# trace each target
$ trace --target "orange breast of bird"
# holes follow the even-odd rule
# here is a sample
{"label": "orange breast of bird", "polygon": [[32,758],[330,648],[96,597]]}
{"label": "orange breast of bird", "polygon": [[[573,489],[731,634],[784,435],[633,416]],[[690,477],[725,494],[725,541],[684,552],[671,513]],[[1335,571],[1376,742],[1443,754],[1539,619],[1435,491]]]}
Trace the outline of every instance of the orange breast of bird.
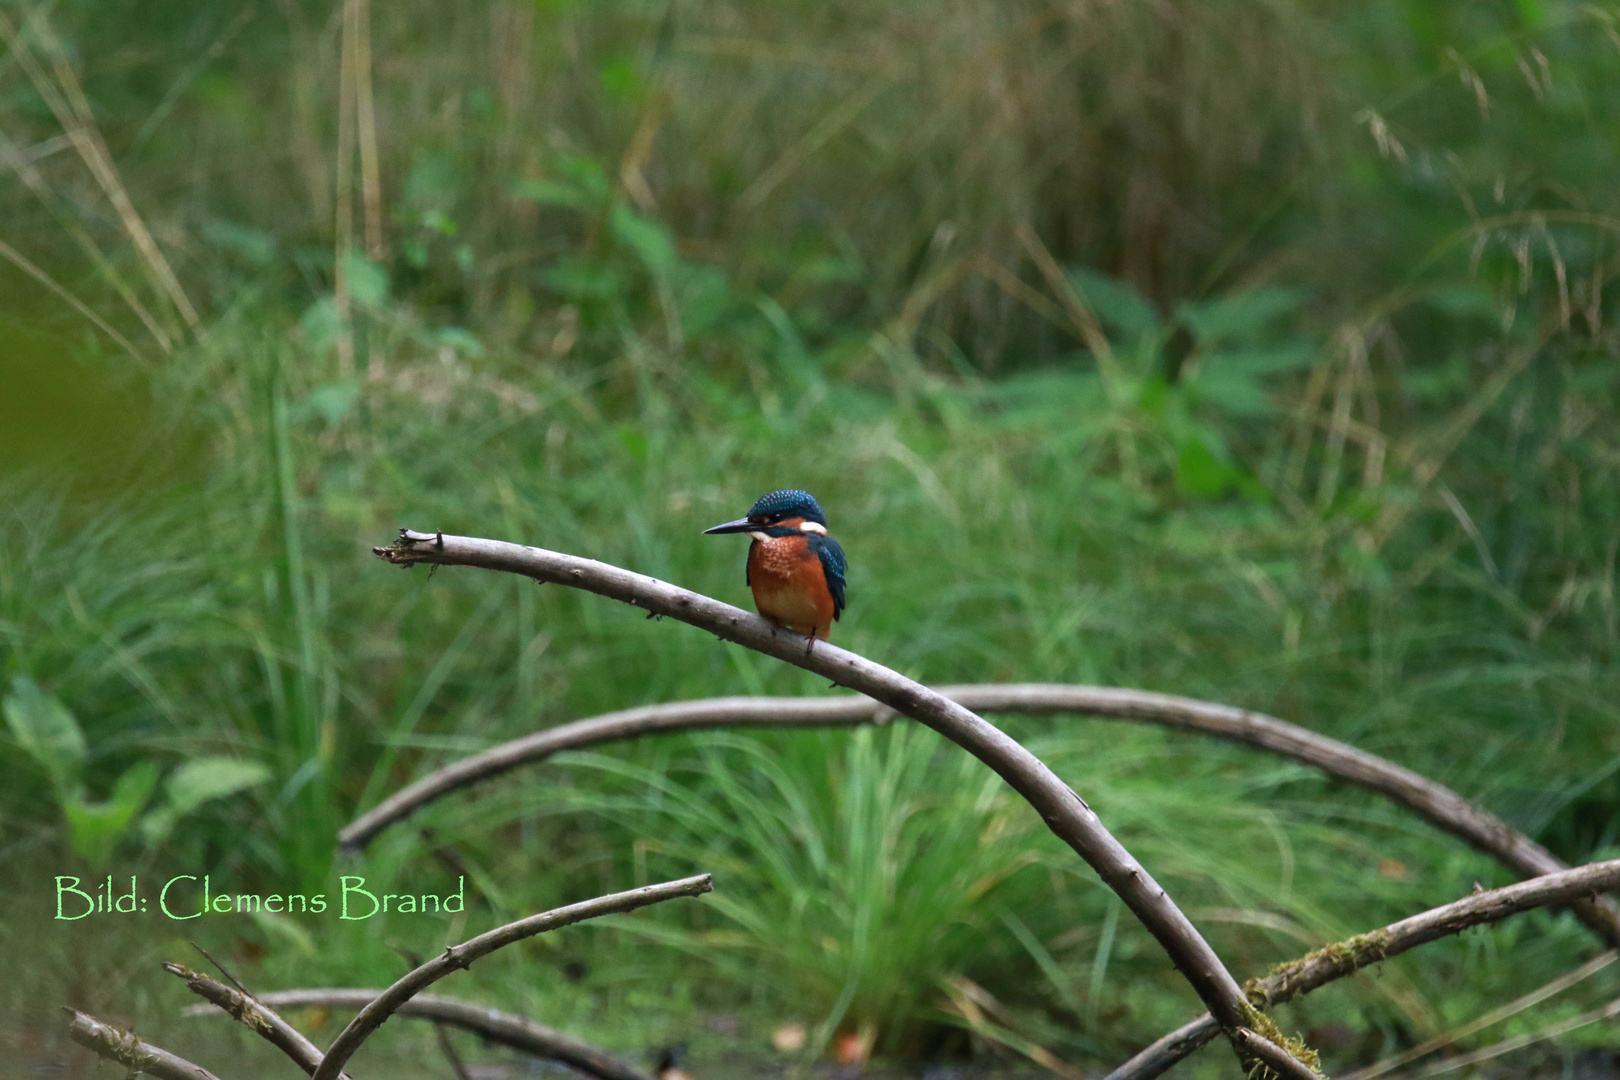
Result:
{"label": "orange breast of bird", "polygon": [[754,541],[748,556],[748,580],[758,610],[765,619],[800,633],[826,639],[834,616],[834,604],[819,557],[810,550],[806,536],[800,534]]}

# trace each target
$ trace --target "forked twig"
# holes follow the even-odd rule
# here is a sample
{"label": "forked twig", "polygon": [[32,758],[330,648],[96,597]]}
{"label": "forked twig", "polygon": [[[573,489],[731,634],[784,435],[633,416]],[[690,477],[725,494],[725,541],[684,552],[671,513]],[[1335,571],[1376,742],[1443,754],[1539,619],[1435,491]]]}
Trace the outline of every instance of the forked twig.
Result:
{"label": "forked twig", "polygon": [[[470,1001],[434,994],[417,994],[396,1010],[399,1016],[417,1018],[470,1031],[486,1041],[505,1046],[537,1058],[558,1061],[601,1080],[654,1080],[651,1073],[616,1057],[604,1049],[517,1014],[501,1011]],[[384,990],[361,988],[311,988],[266,992],[258,996],[261,1004],[287,1009],[308,1007],[359,1011],[382,994]],[[199,1006],[192,1011],[214,1012]]]}
{"label": "forked twig", "polygon": [[243,983],[221,962],[210,953],[196,940],[190,942],[192,947],[221,973],[236,990],[250,999],[254,996]]}
{"label": "forked twig", "polygon": [[[1295,998],[1368,966],[1434,940],[1536,908],[1561,905],[1620,887],[1620,860],[1608,860],[1547,875],[1494,890],[1485,891],[1328,946],[1273,969],[1272,973],[1247,983],[1245,989],[1256,1006],[1266,1008]],[[1166,1035],[1109,1074],[1105,1080],[1151,1080],[1215,1037],[1220,1028],[1208,1013]]]}
{"label": "forked twig", "polygon": [[1224,963],[1176,904],[1108,830],[1087,804],[1032,753],[983,718],[936,692],[866,658],[825,642],[810,653],[759,617],[700,594],[605,563],[500,541],[403,530],[394,545],[373,549],[379,557],[397,565],[430,564],[482,567],[578,588],[637,606],[641,610],[686,622],[754,650],[781,659],[860,692],[938,731],[991,767],[1037,810],[1050,829],[1090,864],[1164,948],[1170,959],[1228,1033],[1246,1026],[1250,1007]]}
{"label": "forked twig", "polygon": [[179,1056],[141,1040],[131,1032],[120,1030],[89,1015],[64,1006],[64,1010],[72,1017],[68,1034],[72,1039],[106,1059],[118,1062],[134,1073],[144,1073],[162,1080],[220,1080],[213,1073]]}
{"label": "forked twig", "polygon": [[214,979],[175,963],[166,962],[161,965],[165,971],[185,980],[189,989],[257,1033],[284,1053],[307,1074],[313,1074],[324,1057],[318,1047],[284,1020],[264,1002]]}
{"label": "forked twig", "polygon": [[[1058,684],[973,684],[935,688],[938,693],[981,715],[999,713],[1044,715],[1067,713],[1150,724],[1217,737],[1289,758],[1384,796],[1495,859],[1519,877],[1535,877],[1569,868],[1543,846],[1446,786],[1371,753],[1270,716],[1230,706],[1142,690]],[[539,731],[455,761],[413,782],[356,819],[338,834],[346,848],[361,848],[383,829],[447,793],[563,751],[652,734],[735,726],[849,726],[885,722],[894,711],[867,697],[725,697],[638,707]],[[1610,945],[1620,945],[1620,907],[1605,896],[1576,903],[1577,915]]]}
{"label": "forked twig", "polygon": [[706,874],[608,895],[545,912],[501,926],[446,950],[401,978],[365,1005],[336,1038],[312,1076],[313,1080],[335,1080],[349,1058],[369,1036],[414,995],[455,970],[465,969],[478,959],[502,947],[557,928],[609,914],[624,912],[678,897],[699,895],[712,890],[712,877]]}

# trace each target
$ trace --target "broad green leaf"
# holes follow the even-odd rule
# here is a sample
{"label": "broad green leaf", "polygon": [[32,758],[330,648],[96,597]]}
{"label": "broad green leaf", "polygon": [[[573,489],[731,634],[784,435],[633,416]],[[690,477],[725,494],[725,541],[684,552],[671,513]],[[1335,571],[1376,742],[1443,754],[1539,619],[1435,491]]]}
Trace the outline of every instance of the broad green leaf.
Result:
{"label": "broad green leaf", "polygon": [[159,770],[152,761],[142,761],[133,766],[118,779],[108,800],[98,803],[91,803],[75,797],[64,801],[63,809],[70,826],[70,845],[75,852],[92,863],[100,866],[108,860],[118,839],[127,831],[149,800],[157,784]]}
{"label": "broad green leaf", "polygon": [[205,240],[216,247],[236,253],[257,266],[264,267],[274,261],[278,246],[274,237],[258,229],[217,219],[204,221],[200,230]]}
{"label": "broad green leaf", "polygon": [[312,389],[298,411],[307,415],[318,416],[329,425],[338,423],[350,412],[360,396],[360,385],[352,379],[323,384]]}
{"label": "broad green leaf", "polygon": [[1186,324],[1199,342],[1206,347],[1221,341],[1249,338],[1268,330],[1279,319],[1297,308],[1303,295],[1301,290],[1275,287],[1266,287],[1247,290],[1208,301],[1182,304],[1177,310],[1178,318]]}
{"label": "broad green leaf", "polygon": [[1198,378],[1188,384],[1189,393],[1201,404],[1233,417],[1266,417],[1275,413],[1276,408],[1266,388],[1253,376],[1235,371],[1206,371],[1199,374]]}
{"label": "broad green leaf", "polygon": [[126,807],[112,802],[88,803],[73,799],[64,803],[63,810],[69,824],[70,847],[74,852],[94,865],[102,865],[107,861],[118,838],[128,827],[135,814]]}
{"label": "broad green leaf", "polygon": [[342,329],[343,319],[333,296],[327,295],[318,299],[307,308],[299,321],[299,327],[313,352],[324,352],[337,338]]}
{"label": "broad green leaf", "polygon": [[69,710],[54,696],[46,693],[27,675],[13,677],[12,689],[3,704],[6,721],[16,743],[45,770],[60,795],[77,790],[87,753],[87,744],[81,728]]}
{"label": "broad green leaf", "polygon": [[146,806],[157,786],[159,775],[158,765],[150,760],[139,761],[123,773],[115,783],[109,801],[114,805],[130,808],[132,814],[138,813]]}
{"label": "broad green leaf", "polygon": [[406,175],[402,194],[404,203],[409,207],[426,211],[441,211],[454,205],[457,190],[458,172],[454,156],[445,152],[423,151],[413,161]]}
{"label": "broad green leaf", "polygon": [[451,348],[461,355],[476,359],[482,357],[487,353],[483,344],[473,333],[459,327],[445,327],[438,330],[435,335],[438,342]]}
{"label": "broad green leaf", "polygon": [[1191,438],[1182,444],[1178,451],[1175,481],[1176,489],[1183,494],[1204,498],[1218,498],[1236,478],[1236,473],[1232,466],[1216,457],[1200,438]]}
{"label": "broad green leaf", "polygon": [[687,263],[677,268],[672,278],[684,329],[688,338],[696,337],[716,327],[732,304],[732,295],[729,282],[723,271],[713,267]]}
{"label": "broad green leaf", "polygon": [[603,85],[611,96],[621,101],[630,102],[640,97],[645,87],[645,82],[638,71],[634,56],[627,53],[621,53],[606,60],[598,71]]}
{"label": "broad green leaf", "polygon": [[577,300],[606,299],[620,289],[620,276],[616,271],[598,261],[579,257],[565,257],[542,273],[542,280],[568,299]]}
{"label": "broad green leaf", "polygon": [[270,772],[262,763],[221,756],[204,758],[188,762],[173,772],[166,785],[169,805],[177,814],[187,813],[208,800],[231,795],[270,779]]}
{"label": "broad green leaf", "polygon": [[389,295],[389,285],[386,271],[379,265],[359,252],[351,250],[344,255],[347,284],[351,295],[355,302],[365,308],[378,309],[387,303]]}
{"label": "broad green leaf", "polygon": [[302,955],[311,957],[317,955],[317,947],[313,938],[296,920],[283,914],[251,909],[247,914],[268,935],[280,936],[286,940]]}
{"label": "broad green leaf", "polygon": [[1283,373],[1309,367],[1318,354],[1316,346],[1307,342],[1298,342],[1271,349],[1258,349],[1215,354],[1201,361],[1199,378],[1208,373],[1224,373],[1257,376]]}
{"label": "broad green leaf", "polygon": [[1155,306],[1131,285],[1084,267],[1076,267],[1067,271],[1069,279],[1084,300],[1104,324],[1133,341],[1160,330],[1162,321]]}
{"label": "broad green leaf", "polygon": [[678,257],[671,231],[661,223],[640,215],[626,204],[620,203],[614,206],[609,216],[609,226],[616,238],[632,250],[653,271],[663,271],[672,266]]}
{"label": "broad green leaf", "polygon": [[618,439],[637,462],[645,462],[647,458],[649,449],[649,443],[645,434],[638,428],[630,424],[621,424],[617,430]]}
{"label": "broad green leaf", "polygon": [[588,206],[592,201],[587,193],[572,184],[552,180],[534,179],[527,179],[515,182],[511,189],[513,194],[542,204],[578,208]]}
{"label": "broad green leaf", "polygon": [[1441,285],[1431,289],[1426,298],[1427,302],[1445,314],[1459,320],[1475,319],[1495,325],[1499,317],[1499,305],[1496,297],[1490,288],[1478,282],[1459,282]]}
{"label": "broad green leaf", "polygon": [[606,206],[612,195],[612,187],[600,162],[585,155],[561,155],[549,160],[548,177],[519,180],[510,189],[514,194],[545,204],[584,209]]}

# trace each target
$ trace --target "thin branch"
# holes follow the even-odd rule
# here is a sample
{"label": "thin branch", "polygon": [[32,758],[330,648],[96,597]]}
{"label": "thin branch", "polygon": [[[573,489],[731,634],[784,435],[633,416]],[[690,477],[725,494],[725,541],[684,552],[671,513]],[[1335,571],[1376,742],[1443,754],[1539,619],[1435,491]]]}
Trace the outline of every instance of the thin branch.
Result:
{"label": "thin branch", "polygon": [[324,1057],[318,1047],[284,1020],[269,1006],[245,992],[226,985],[212,978],[178,964],[166,962],[162,964],[164,970],[186,981],[189,989],[257,1033],[284,1053],[307,1074],[313,1075]]}
{"label": "thin branch", "polygon": [[1120,381],[1121,372],[1109,342],[1094,314],[1039,237],[1027,223],[1022,223],[1015,229],[1020,242],[1062,304],[1080,338],[1096,358],[1099,368],[1107,383],[1113,386]]}
{"label": "thin branch", "polygon": [[63,45],[50,27],[43,10],[35,10],[27,22],[52,66],[59,88],[53,87],[39,63],[22,44],[19,33],[9,19],[0,13],[0,35],[10,45],[23,68],[64,129],[84,163],[108,197],[137,251],[157,292],[168,297],[189,327],[195,329],[201,321],[169,264],[128,195]]}
{"label": "thin branch", "polygon": [[433,1026],[438,1043],[450,1066],[454,1077],[458,1080],[471,1080],[471,1076],[449,1037],[447,1025],[441,1022],[435,1022]]}
{"label": "thin branch", "polygon": [[1161,1037],[1110,1073],[1104,1080],[1153,1080],[1211,1041],[1218,1031],[1209,1014],[1205,1014]]}
{"label": "thin branch", "polygon": [[653,734],[739,726],[855,726],[872,723],[895,713],[869,697],[814,698],[726,697],[632,708],[543,730],[480,752],[443,767],[405,787],[353,821],[339,833],[339,843],[348,850],[361,850],[382,830],[428,804],[456,790],[499,775],[519,766],[542,761],[562,751]]}
{"label": "thin branch", "polygon": [[346,377],[354,374],[355,354],[355,339],[352,321],[352,299],[348,279],[349,258],[353,250],[354,193],[352,177],[356,119],[356,57],[360,0],[345,0],[342,7],[335,177],[335,200],[334,301],[339,319],[336,343],[340,374]]}
{"label": "thin branch", "polygon": [[[1140,690],[1057,684],[978,684],[938,687],[936,692],[977,713],[1055,714],[1068,713],[1151,724],[1222,738],[1310,765],[1329,775],[1382,795],[1495,859],[1519,877],[1534,877],[1567,869],[1567,865],[1540,844],[1447,787],[1378,756],[1279,719],[1235,707]],[[728,697],[639,707],[550,728],[471,755],[422,777],[356,819],[339,833],[340,844],[352,849],[364,847],[380,830],[450,792],[563,751],[651,734],[735,726],[848,726],[885,722],[894,711],[866,697]],[[1620,907],[1606,897],[1576,904],[1577,915],[1609,944],[1620,945]]]}
{"label": "thin branch", "polygon": [[121,1030],[69,1007],[62,1007],[72,1018],[68,1034],[72,1039],[106,1059],[118,1062],[134,1073],[145,1073],[163,1080],[219,1080],[213,1073],[170,1052],[142,1041],[131,1032]]}
{"label": "thin branch", "polygon": [[[613,1056],[608,1051],[520,1015],[496,1010],[474,1002],[433,994],[417,994],[397,1010],[398,1016],[413,1017],[473,1032],[486,1040],[538,1058],[558,1061],[601,1080],[655,1080],[650,1073]],[[267,992],[259,996],[261,1003],[285,1009],[308,1007],[359,1011],[384,993],[381,989],[349,988],[316,988]]]}
{"label": "thin branch", "polygon": [[429,564],[472,566],[515,573],[541,581],[566,585],[629,603],[652,614],[677,619],[754,650],[791,663],[857,691],[936,730],[987,764],[1035,808],[1050,828],[1089,864],[1156,938],[1191,987],[1229,1033],[1245,1025],[1248,1006],[1237,983],[1213,949],[1165,891],[1107,829],[1089,806],[1039,759],[995,726],[952,700],[866,658],[822,641],[807,650],[802,636],[778,630],[762,618],[684,588],[597,561],[500,541],[402,530],[395,544],[374,549],[378,556],[398,565]]}
{"label": "thin branch", "polygon": [[385,239],[375,107],[373,94],[369,0],[356,0],[354,17],[356,28],[354,44],[356,122],[361,176],[362,205],[365,229],[367,255],[374,260],[383,261],[387,255]]}
{"label": "thin branch", "polygon": [[1418,1080],[1480,1063],[1526,1047],[1535,1043],[1559,1036],[1588,1025],[1620,1015],[1620,997],[1598,1008],[1550,1025],[1537,1031],[1514,1036],[1487,1047],[1445,1059],[1419,1071],[1413,1077]]}
{"label": "thin branch", "polygon": [[210,963],[242,994],[251,999],[253,995],[241,981],[208,951],[194,940],[190,942],[192,947]]}
{"label": "thin branch", "polygon": [[[432,1023],[437,1041],[450,1066],[455,1080],[470,1080],[465,1065],[450,1039],[446,1023],[436,1020]],[[414,950],[394,944],[393,949],[399,953],[409,966],[413,968],[420,966],[423,961],[421,955]]]}
{"label": "thin branch", "polygon": [[[1298,997],[1367,966],[1395,956],[1417,946],[1529,910],[1562,905],[1620,887],[1619,859],[1594,863],[1476,894],[1317,950],[1301,958],[1274,968],[1270,974],[1245,984],[1246,992],[1257,1007],[1266,1008]],[[1110,1073],[1104,1080],[1151,1080],[1215,1037],[1220,1026],[1207,1014],[1168,1034]]]}
{"label": "thin branch", "polygon": [[[38,198],[145,326],[165,355],[172,353],[172,342],[139,297],[80,223],[63,198],[46,182],[34,164],[35,158],[17,146],[0,130],[0,162],[7,164]],[[63,134],[50,141],[70,145],[71,141]]]}
{"label": "thin branch", "polygon": [[331,1044],[318,1069],[312,1074],[313,1080],[335,1080],[348,1059],[387,1018],[420,991],[455,970],[468,968],[474,961],[498,949],[534,935],[604,915],[624,912],[678,897],[699,895],[713,890],[711,875],[701,875],[595,898],[509,923],[455,946],[447,947],[444,953],[416,968],[366,1004]]}
{"label": "thin branch", "polygon": [[1577,969],[1563,974],[1531,992],[1393,1056],[1341,1076],[1335,1080],[1370,1080],[1411,1063],[1442,1047],[1452,1045],[1467,1037],[1513,1016],[1573,986],[1620,959],[1620,950],[1611,949],[1599,955]]}
{"label": "thin branch", "polygon": [[0,255],[39,282],[71,306],[137,360],[142,358],[140,352],[121,334],[85,304],[72,292],[56,282],[50,275],[4,241],[0,241]]}

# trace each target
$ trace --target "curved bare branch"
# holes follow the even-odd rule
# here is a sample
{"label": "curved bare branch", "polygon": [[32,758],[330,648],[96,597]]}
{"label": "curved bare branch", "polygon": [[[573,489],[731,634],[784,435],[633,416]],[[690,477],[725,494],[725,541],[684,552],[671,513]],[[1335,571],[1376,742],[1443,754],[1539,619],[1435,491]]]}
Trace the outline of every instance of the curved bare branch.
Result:
{"label": "curved bare branch", "polygon": [[1175,903],[1107,829],[1088,805],[1041,761],[999,729],[954,701],[862,656],[824,642],[810,643],[738,608],[663,581],[599,562],[541,549],[492,540],[402,530],[395,544],[373,550],[379,557],[398,565],[429,564],[470,566],[515,573],[540,581],[567,585],[634,605],[651,614],[677,619],[754,650],[781,659],[857,691],[938,731],[991,767],[1036,809],[1048,826],[1089,864],[1153,935],[1227,1033],[1244,1026],[1247,1004],[1237,983],[1213,949]]}
{"label": "curved bare branch", "polygon": [[[1585,865],[1475,894],[1341,942],[1330,944],[1246,984],[1246,993],[1262,1009],[1298,997],[1367,966],[1392,957],[1423,944],[1481,924],[1492,923],[1531,909],[1570,904],[1579,899],[1620,888],[1620,863],[1619,859]],[[1109,1074],[1104,1080],[1152,1080],[1219,1034],[1220,1027],[1208,1013],[1164,1036]]]}
{"label": "curved bare branch", "polygon": [[141,1040],[131,1032],[120,1030],[91,1016],[68,1007],[62,1007],[72,1017],[68,1034],[75,1041],[105,1058],[122,1064],[133,1074],[144,1073],[162,1080],[220,1080],[213,1073],[179,1056]]}
{"label": "curved bare branch", "polygon": [[[1146,723],[1219,737],[1294,760],[1386,797],[1495,859],[1520,877],[1534,877],[1569,868],[1543,846],[1449,788],[1386,759],[1280,719],[1239,708],[1149,691],[1062,684],[974,684],[936,688],[938,693],[977,713],[1049,714],[1066,713]],[[361,848],[385,827],[450,792],[566,750],[652,734],[736,726],[852,726],[885,721],[894,711],[866,697],[725,697],[632,708],[539,731],[456,761],[413,782],[353,821],[338,834],[344,847]],[[1610,945],[1620,945],[1620,907],[1604,896],[1576,905],[1578,916]]]}
{"label": "curved bare branch", "polygon": [[894,716],[894,711],[866,696],[832,697],[725,697],[638,707],[553,727],[495,746],[452,763],[421,778],[379,803],[340,831],[338,840],[345,849],[361,850],[383,829],[447,794],[527,764],[543,761],[559,752],[651,734],[745,726],[860,726]]}
{"label": "curved bare branch", "polygon": [[407,974],[365,1005],[331,1044],[311,1080],[335,1080],[350,1057],[373,1032],[414,995],[453,971],[468,968],[474,961],[498,949],[534,935],[604,915],[628,911],[678,897],[699,895],[713,890],[711,875],[701,875],[608,895],[545,912],[501,926],[453,947]]}
{"label": "curved bare branch", "polygon": [[[651,1073],[612,1056],[608,1051],[520,1015],[496,1010],[477,1003],[440,995],[419,994],[400,1005],[397,1014],[455,1026],[475,1033],[485,1040],[540,1058],[559,1061],[600,1080],[654,1080]],[[348,988],[313,988],[267,992],[257,996],[262,1004],[283,1008],[313,1007],[359,1011],[384,992],[380,989]]]}

